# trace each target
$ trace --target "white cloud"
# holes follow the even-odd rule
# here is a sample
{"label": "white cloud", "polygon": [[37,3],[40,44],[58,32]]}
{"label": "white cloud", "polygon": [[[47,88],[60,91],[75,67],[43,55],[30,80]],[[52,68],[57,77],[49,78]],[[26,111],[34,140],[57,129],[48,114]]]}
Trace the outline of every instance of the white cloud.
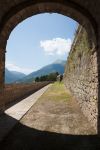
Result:
{"label": "white cloud", "polygon": [[33,69],[29,68],[23,68],[18,66],[13,63],[7,63],[6,61],[6,67],[8,70],[21,72],[27,74],[28,74],[34,71]]}
{"label": "white cloud", "polygon": [[44,49],[42,50],[44,50],[46,54],[51,55],[56,55],[54,54],[58,55],[61,55],[68,54],[68,53],[70,50],[72,42],[71,39],[56,38],[51,39],[53,40],[48,40],[40,41],[40,47]]}

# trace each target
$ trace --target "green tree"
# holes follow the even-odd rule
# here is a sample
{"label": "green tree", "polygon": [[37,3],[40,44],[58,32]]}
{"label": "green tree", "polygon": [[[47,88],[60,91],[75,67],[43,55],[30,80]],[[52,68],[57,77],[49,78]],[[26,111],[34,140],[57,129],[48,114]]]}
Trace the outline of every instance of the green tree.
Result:
{"label": "green tree", "polygon": [[35,79],[35,82],[39,82],[40,80],[39,76],[38,78],[37,76]]}

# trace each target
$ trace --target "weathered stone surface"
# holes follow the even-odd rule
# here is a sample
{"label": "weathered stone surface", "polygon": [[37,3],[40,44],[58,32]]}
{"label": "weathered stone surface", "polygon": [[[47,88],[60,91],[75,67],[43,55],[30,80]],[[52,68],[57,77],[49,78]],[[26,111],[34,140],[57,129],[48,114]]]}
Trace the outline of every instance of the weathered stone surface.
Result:
{"label": "weathered stone surface", "polygon": [[[84,28],[81,28],[81,31],[77,33],[74,41],[76,44],[73,43],[74,47],[73,45],[71,51],[69,54],[69,56],[66,65],[64,81],[68,89],[69,88],[73,94],[77,99],[78,103],[79,103],[82,110],[85,115],[89,119],[91,123],[97,131],[97,115],[98,110],[97,106],[98,98],[98,78],[97,65],[97,61],[96,52],[94,53],[92,53],[92,49],[90,49],[87,38],[87,34]],[[77,43],[76,41],[77,38]]]}
{"label": "weathered stone surface", "polygon": [[0,49],[0,92],[2,92],[4,87],[4,72],[5,68],[4,70],[5,66],[5,52],[1,47]]}

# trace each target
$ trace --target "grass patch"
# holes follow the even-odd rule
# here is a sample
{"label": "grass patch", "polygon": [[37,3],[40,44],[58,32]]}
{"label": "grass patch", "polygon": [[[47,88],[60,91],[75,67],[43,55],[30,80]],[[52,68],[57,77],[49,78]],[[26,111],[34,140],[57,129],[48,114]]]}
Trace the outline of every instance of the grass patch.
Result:
{"label": "grass patch", "polygon": [[43,94],[43,97],[48,97],[49,100],[58,101],[67,101],[71,100],[72,97],[69,91],[67,90],[66,89],[63,83],[61,82],[62,83],[56,82]]}

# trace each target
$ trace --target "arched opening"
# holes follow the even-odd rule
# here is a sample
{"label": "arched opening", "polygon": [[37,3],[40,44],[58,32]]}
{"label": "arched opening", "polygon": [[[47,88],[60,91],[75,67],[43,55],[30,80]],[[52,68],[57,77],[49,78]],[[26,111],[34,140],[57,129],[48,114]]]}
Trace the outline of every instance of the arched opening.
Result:
{"label": "arched opening", "polygon": [[[66,61],[68,54],[70,50],[73,39],[74,39],[75,33],[78,27],[78,23],[68,17],[55,13],[50,14],[48,13],[44,13],[42,14],[36,15],[27,19],[21,23],[12,31],[8,41],[7,40],[6,53],[6,65],[10,70],[14,71],[13,65],[18,66],[21,68],[15,70],[21,72],[28,74],[38,70],[47,65],[54,63],[59,60],[59,61],[63,60]],[[27,69],[25,73],[23,68],[23,67]],[[30,68],[29,72],[28,72],[27,68]],[[23,66],[22,66],[20,66],[22,61]]]}
{"label": "arched opening", "polygon": [[[10,10],[7,14],[3,17],[2,22],[0,25],[0,47],[3,56],[2,57],[2,66],[1,70],[3,69],[3,71],[1,71],[1,76],[2,76],[1,83],[1,89],[4,85],[3,86],[4,80],[4,69],[2,68],[5,68],[5,58],[4,54],[6,50],[7,39],[8,39],[11,32],[17,24],[21,22],[23,20],[33,15],[39,14],[40,13],[47,12],[51,13],[54,12],[62,14],[66,16],[70,17],[75,20],[83,26],[86,30],[88,34],[90,42],[91,42],[91,46],[95,49],[97,46],[97,37],[96,24],[91,15],[83,8],[73,3],[69,2],[58,2],[60,3],[52,2],[35,2],[29,1],[31,2],[24,2],[19,5],[18,5]],[[91,38],[92,36],[92,40]]]}
{"label": "arched opening", "polygon": [[[73,3],[69,2],[60,3],[52,2],[47,2],[33,3],[32,1],[29,3],[22,3],[19,7],[19,5],[14,8],[9,12],[6,13],[8,13],[4,18],[2,21],[0,35],[0,47],[2,52],[3,62],[1,58],[2,66],[1,70],[2,74],[1,87],[5,86],[4,85],[4,74],[5,58],[4,58],[7,40],[8,39],[11,32],[17,24],[21,22],[23,20],[33,15],[45,12],[49,12],[50,13],[54,12],[68,16],[80,23],[86,30],[88,37],[91,49],[95,51],[97,51],[97,44],[98,46],[97,35],[96,24],[91,15],[83,8],[81,8],[77,5]],[[81,55],[78,56],[81,57]]]}
{"label": "arched opening", "polygon": [[82,26],[86,28],[88,35],[89,36],[93,35],[93,36],[95,40],[93,41],[92,42],[96,44],[96,38],[97,40],[96,32],[96,28],[95,30],[96,24],[95,22],[89,13],[85,10],[81,8],[73,3],[69,2],[63,3],[49,2],[43,3],[45,2],[38,3],[40,2],[34,3],[30,2],[29,4],[29,2],[24,4],[25,3],[20,4],[20,8],[19,5],[12,9],[10,13],[9,11],[4,17],[2,20],[1,29],[1,34],[2,38],[4,35],[5,39],[4,38],[5,42],[8,38],[11,32],[15,26],[23,20],[33,15],[40,14],[38,13],[48,12],[50,13],[55,12],[61,14],[62,14],[71,18],[75,20],[81,24]]}
{"label": "arched opening", "polygon": [[[6,60],[5,79],[5,83],[18,83],[25,84],[30,83],[34,84],[36,77],[40,77],[39,81],[43,80],[50,81],[50,77],[45,77],[51,73],[55,73],[51,77],[53,80],[56,80],[56,73],[63,74],[64,72],[64,68],[68,54],[69,51],[74,37],[74,32],[76,31],[77,25],[76,21],[62,15],[60,15],[56,13],[51,14],[47,13],[42,14],[36,15],[27,19],[21,23],[12,31],[8,41],[7,40],[6,55]],[[17,84],[16,86],[12,85],[9,85],[5,86],[5,89],[8,89],[7,92],[9,96],[9,99],[14,99],[11,97],[15,97],[15,99],[16,99],[20,92],[20,87],[18,91]],[[14,77],[10,74],[15,72],[12,71],[18,71],[18,73],[26,73],[28,74],[24,77],[19,79],[13,78],[11,77]],[[12,87],[16,90],[17,87],[17,94],[12,92],[12,94],[9,94],[10,90]],[[45,49],[47,44],[50,47],[47,47],[47,52]],[[68,33],[70,29],[71,34],[68,34]],[[22,85],[23,89],[26,85]],[[30,90],[27,90],[26,93],[28,92]],[[4,98],[7,99],[7,96]],[[50,45],[49,43],[51,43],[51,47]],[[55,43],[55,47],[53,47],[54,45]],[[30,68],[31,66],[31,70],[30,72]],[[47,69],[44,68],[45,67],[47,67]],[[34,86],[33,89],[31,86],[32,90],[33,90]],[[54,79],[53,78],[54,75]]]}

